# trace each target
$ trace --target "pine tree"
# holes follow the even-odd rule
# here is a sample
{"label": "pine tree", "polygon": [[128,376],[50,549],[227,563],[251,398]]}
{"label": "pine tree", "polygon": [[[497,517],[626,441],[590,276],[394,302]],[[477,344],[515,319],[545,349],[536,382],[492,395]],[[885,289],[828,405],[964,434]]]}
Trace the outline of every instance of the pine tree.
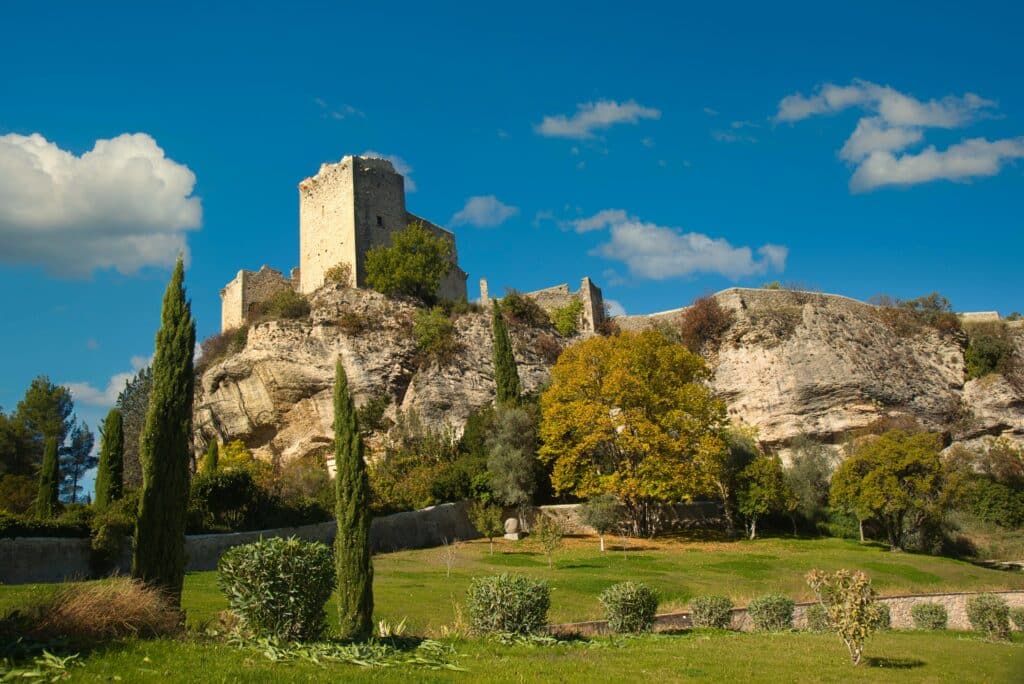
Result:
{"label": "pine tree", "polygon": [[216,472],[218,468],[219,456],[219,447],[216,439],[212,439],[209,444],[201,465],[200,471],[204,473],[209,473]]}
{"label": "pine tree", "polygon": [[42,467],[40,471],[39,486],[35,509],[36,515],[41,518],[53,518],[57,513],[59,502],[58,494],[59,478],[58,448],[56,438],[50,437],[45,440],[44,446]]}
{"label": "pine tree", "polygon": [[189,485],[191,422],[194,387],[193,353],[195,344],[195,327],[184,289],[183,261],[179,257],[163,299],[161,327],[156,336],[155,351],[152,367],[153,381],[140,450],[143,475],[138,521],[136,525],[132,575],[148,584],[164,589],[179,605],[185,566],[184,536]]}
{"label": "pine tree", "polygon": [[495,302],[493,308],[492,326],[493,346],[493,358],[495,378],[497,404],[515,403],[519,400],[521,389],[520,380],[512,349],[512,344],[499,304]]}
{"label": "pine tree", "polygon": [[339,630],[343,639],[364,639],[372,634],[373,595],[372,591],[373,569],[370,554],[369,535],[370,523],[368,478],[364,461],[362,440],[358,427],[355,408],[348,390],[347,378],[340,358],[336,364],[336,379],[334,392],[335,469],[337,530],[335,544],[336,575],[339,598]]}
{"label": "pine tree", "polygon": [[116,408],[111,408],[101,426],[101,441],[98,470],[95,485],[95,505],[98,511],[104,509],[112,502],[121,498],[123,489],[124,441],[123,423],[121,412]]}

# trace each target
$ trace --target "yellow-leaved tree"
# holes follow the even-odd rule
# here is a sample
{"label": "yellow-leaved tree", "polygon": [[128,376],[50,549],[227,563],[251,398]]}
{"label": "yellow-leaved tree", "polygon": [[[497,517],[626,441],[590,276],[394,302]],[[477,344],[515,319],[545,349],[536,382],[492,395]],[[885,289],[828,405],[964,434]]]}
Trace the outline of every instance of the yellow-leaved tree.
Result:
{"label": "yellow-leaved tree", "polygon": [[636,534],[653,534],[662,504],[686,501],[712,490],[708,465],[725,457],[727,450],[724,435],[727,423],[725,403],[715,397],[705,383],[710,373],[701,358],[655,330],[606,337],[594,337],[565,350],[552,370],[552,383],[541,399],[542,415],[540,432],[543,444],[539,456],[552,462],[552,484],[555,492],[587,497],[602,494],[614,494],[623,504]]}

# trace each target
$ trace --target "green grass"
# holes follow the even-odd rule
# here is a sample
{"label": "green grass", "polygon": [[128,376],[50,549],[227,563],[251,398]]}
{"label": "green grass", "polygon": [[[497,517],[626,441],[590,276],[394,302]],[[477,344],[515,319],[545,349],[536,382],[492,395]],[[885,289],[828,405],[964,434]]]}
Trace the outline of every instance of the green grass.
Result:
{"label": "green grass", "polygon": [[385,682],[660,681],[664,682],[685,680],[767,682],[927,682],[948,681],[1019,682],[1024,668],[1024,640],[1018,635],[1012,643],[990,643],[977,637],[946,632],[931,633],[891,632],[870,639],[865,653],[866,663],[856,668],[850,665],[844,646],[836,636],[799,633],[745,634],[697,630],[677,635],[654,635],[629,639],[616,644],[601,638],[589,645],[505,646],[486,641],[455,641],[458,663],[466,672],[437,672],[406,668],[366,669],[344,664],[319,665],[307,662],[273,663],[254,651],[195,641],[134,641],[84,657],[84,666],[72,668],[73,681],[187,682],[297,682],[318,681]]}
{"label": "green grass", "polygon": [[[496,543],[492,557],[484,540],[460,545],[450,578],[438,548],[375,555],[375,616],[396,620],[406,617],[412,633],[432,633],[455,620],[455,604],[462,602],[470,577],[506,571],[547,579],[552,588],[551,622],[583,621],[602,617],[596,596],[609,585],[628,579],[643,581],[657,589],[662,597],[661,612],[684,608],[694,596],[711,593],[729,595],[738,606],[764,593],[782,593],[800,601],[812,599],[803,577],[811,569],[859,569],[867,572],[881,595],[1024,588],[1024,573],[999,571],[948,558],[889,551],[881,547],[839,539],[801,539],[775,538],[751,541],[719,542],[687,542],[683,540],[631,540],[628,552],[613,550],[601,554],[594,539],[568,539],[565,549],[556,554],[554,569],[548,569],[546,557],[525,541]],[[216,572],[188,573],[182,600],[192,626],[212,619],[228,605],[216,584]],[[52,585],[0,586],[0,614],[52,590]],[[335,619],[333,602],[328,607],[329,619]]]}

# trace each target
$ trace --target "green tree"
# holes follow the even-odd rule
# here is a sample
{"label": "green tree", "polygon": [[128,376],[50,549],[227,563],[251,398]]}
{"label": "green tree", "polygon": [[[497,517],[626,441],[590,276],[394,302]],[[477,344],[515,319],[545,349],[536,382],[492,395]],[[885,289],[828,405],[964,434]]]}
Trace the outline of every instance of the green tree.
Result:
{"label": "green tree", "polygon": [[770,513],[791,511],[797,506],[797,499],[788,486],[778,457],[765,455],[757,458],[744,468],[740,475],[740,486],[737,497],[739,510],[747,520],[750,539],[755,539],[758,519]]}
{"label": "green tree", "polygon": [[335,555],[339,609],[339,629],[343,639],[365,639],[372,634],[373,595],[372,591],[373,569],[370,551],[369,533],[370,527],[370,495],[366,467],[363,457],[363,446],[354,405],[349,393],[346,373],[340,359],[336,363],[336,378],[334,390],[334,409],[336,508],[337,530],[335,544]]}
{"label": "green tree", "polygon": [[35,508],[36,515],[41,518],[51,518],[56,515],[59,507],[59,469],[58,448],[56,438],[52,437],[45,441],[43,461],[39,476],[39,486]]}
{"label": "green tree", "polygon": [[900,430],[891,430],[878,437],[865,439],[854,446],[851,456],[844,461],[833,476],[831,487],[831,502],[855,514],[861,520],[874,519],[882,526],[892,549],[905,549],[909,533],[922,529],[941,516],[947,496],[946,469],[941,459],[942,440],[940,435],[929,433],[909,434]]}
{"label": "green tree", "polygon": [[581,522],[595,530],[599,535],[601,552],[605,552],[605,535],[615,529],[621,519],[621,507],[618,501],[612,495],[602,494],[591,498],[579,507],[579,513]]}
{"label": "green tree", "polygon": [[121,498],[123,491],[123,472],[124,442],[123,423],[121,413],[117,408],[111,408],[101,426],[101,441],[98,470],[95,485],[95,505],[98,510],[103,510],[114,501]]}
{"label": "green tree", "polygon": [[740,475],[748,465],[762,454],[753,429],[740,426],[732,426],[722,434],[727,448],[721,451],[707,453],[701,467],[708,475],[713,491],[722,502],[729,533],[735,533],[737,528],[737,493],[740,486]]}
{"label": "green tree", "polygon": [[219,447],[216,439],[211,439],[204,456],[200,470],[205,473],[208,472],[216,472],[218,468],[219,456]]}
{"label": "green tree", "polygon": [[61,488],[64,500],[75,503],[82,488],[79,483],[85,472],[95,467],[98,463],[98,458],[92,455],[92,451],[95,439],[93,434],[86,423],[74,425],[69,436],[69,443],[60,450],[61,470],[63,476]]}
{"label": "green tree", "polygon": [[501,534],[503,530],[502,509],[498,506],[480,501],[476,501],[469,507],[468,514],[471,523],[481,535],[488,538],[490,555],[493,555],[493,538]]}
{"label": "green tree", "polygon": [[444,237],[435,236],[420,222],[413,222],[404,229],[392,234],[392,245],[372,247],[365,255],[366,284],[370,287],[389,296],[401,295],[414,297],[432,305],[435,300],[441,280],[451,271],[452,242]]}
{"label": "green tree", "polygon": [[521,384],[513,352],[511,340],[498,302],[494,302],[492,309],[493,360],[497,403],[501,404],[514,403],[518,401],[521,393]]}
{"label": "green tree", "polygon": [[138,518],[135,530],[132,576],[164,590],[179,604],[185,568],[184,537],[189,494],[191,429],[194,387],[193,355],[195,344],[195,327],[184,286],[184,265],[179,256],[163,299],[160,328],[156,336],[149,407],[141,442],[142,485]]}
{"label": "green tree", "polygon": [[567,493],[584,498],[607,492],[621,500],[637,533],[646,534],[654,532],[659,505],[689,499],[711,489],[711,476],[705,464],[726,450],[723,434],[726,424],[725,403],[714,397],[705,383],[710,374],[703,360],[681,345],[672,343],[656,330],[594,338],[567,348],[552,370],[550,388],[542,395],[541,457],[553,462],[552,483],[556,494]]}
{"label": "green tree", "polygon": [[33,468],[37,467],[43,459],[44,443],[51,437],[55,439],[59,449],[63,446],[75,423],[73,401],[69,390],[65,387],[51,383],[47,376],[39,376],[32,381],[23,398],[18,404],[14,418],[24,430],[26,453],[21,457]]}
{"label": "green tree", "polygon": [[832,469],[832,455],[829,448],[806,437],[798,437],[791,446],[791,467],[786,470],[786,479],[798,502],[795,511],[808,523],[813,524],[824,518],[828,501],[829,485]]}
{"label": "green tree", "polygon": [[7,414],[0,410],[0,475],[23,476],[34,475],[34,468],[35,464],[32,460],[29,447],[29,437],[22,422],[18,419],[16,414]]}
{"label": "green tree", "polygon": [[142,485],[142,470],[140,456],[141,435],[145,426],[151,389],[153,381],[152,366],[147,365],[136,372],[134,376],[127,381],[114,406],[121,411],[124,436],[124,483],[126,489],[136,489]]}
{"label": "green tree", "polygon": [[532,501],[536,486],[536,420],[527,408],[513,405],[499,405],[495,410],[492,433],[488,438],[487,470],[493,495],[501,504],[517,507],[521,519],[526,508]]}

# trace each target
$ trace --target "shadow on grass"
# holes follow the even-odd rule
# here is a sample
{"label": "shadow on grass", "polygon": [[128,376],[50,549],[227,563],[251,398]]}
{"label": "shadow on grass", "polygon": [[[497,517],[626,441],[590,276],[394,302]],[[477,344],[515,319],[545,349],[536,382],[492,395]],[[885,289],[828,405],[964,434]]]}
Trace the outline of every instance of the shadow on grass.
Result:
{"label": "shadow on grass", "polygon": [[889,669],[900,669],[902,670],[923,667],[926,663],[922,660],[910,658],[874,657],[867,657],[865,660],[867,667]]}

